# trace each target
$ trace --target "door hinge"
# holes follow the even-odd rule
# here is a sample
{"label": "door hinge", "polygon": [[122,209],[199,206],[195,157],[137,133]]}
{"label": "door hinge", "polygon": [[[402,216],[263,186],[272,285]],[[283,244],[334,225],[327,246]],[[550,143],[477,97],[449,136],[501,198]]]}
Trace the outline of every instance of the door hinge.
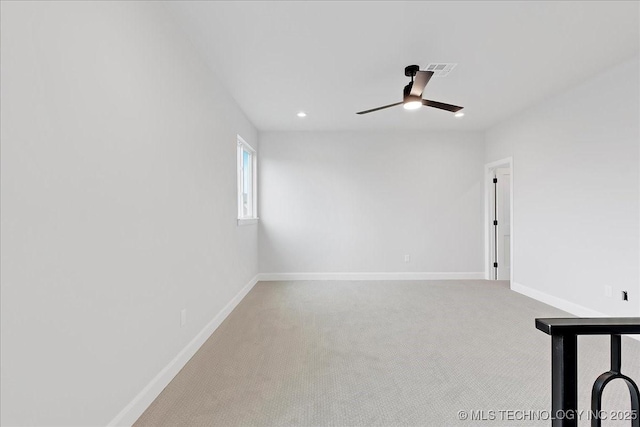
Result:
{"label": "door hinge", "polygon": [[493,183],[497,183],[498,181],[498,179],[497,178],[493,178]]}
{"label": "door hinge", "polygon": [[493,268],[498,268],[498,263],[496,262],[494,262],[493,266],[495,267]]}
{"label": "door hinge", "polygon": [[498,221],[496,220],[494,220],[493,223],[494,226],[497,226],[498,225]]}

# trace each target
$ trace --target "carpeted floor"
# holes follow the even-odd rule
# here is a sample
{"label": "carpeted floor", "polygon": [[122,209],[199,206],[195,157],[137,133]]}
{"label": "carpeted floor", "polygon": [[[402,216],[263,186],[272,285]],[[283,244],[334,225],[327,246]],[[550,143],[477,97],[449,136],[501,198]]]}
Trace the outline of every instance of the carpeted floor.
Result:
{"label": "carpeted floor", "polygon": [[[509,290],[506,282],[474,281],[302,281],[298,282],[259,282],[134,425],[146,426],[549,426],[550,396],[550,337],[535,329],[534,318],[569,316],[558,310]],[[590,387],[597,375],[609,369],[608,337],[580,337],[579,342],[580,409],[589,410]],[[623,372],[640,383],[640,342],[623,337]],[[617,379],[605,391],[605,409],[630,410],[627,387]],[[483,410],[482,417],[496,420],[459,420],[458,412]],[[585,415],[579,426],[590,425]],[[603,425],[631,425],[628,421]]]}

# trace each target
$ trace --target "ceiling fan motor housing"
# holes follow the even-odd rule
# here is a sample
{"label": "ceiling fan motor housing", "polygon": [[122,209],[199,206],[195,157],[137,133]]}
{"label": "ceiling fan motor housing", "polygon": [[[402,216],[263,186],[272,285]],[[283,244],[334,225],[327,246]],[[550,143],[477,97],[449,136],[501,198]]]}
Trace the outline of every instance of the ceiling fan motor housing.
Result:
{"label": "ceiling fan motor housing", "polygon": [[404,103],[417,101],[420,102],[422,100],[420,96],[411,95],[410,92],[413,85],[413,83],[410,83],[404,87],[403,94],[403,101]]}

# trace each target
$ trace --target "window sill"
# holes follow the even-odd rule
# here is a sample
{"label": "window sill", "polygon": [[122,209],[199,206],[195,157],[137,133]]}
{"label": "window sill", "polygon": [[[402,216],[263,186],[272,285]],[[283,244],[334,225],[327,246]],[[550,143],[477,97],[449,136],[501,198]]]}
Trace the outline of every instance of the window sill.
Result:
{"label": "window sill", "polygon": [[237,220],[237,225],[240,226],[256,224],[258,223],[258,218],[243,218]]}

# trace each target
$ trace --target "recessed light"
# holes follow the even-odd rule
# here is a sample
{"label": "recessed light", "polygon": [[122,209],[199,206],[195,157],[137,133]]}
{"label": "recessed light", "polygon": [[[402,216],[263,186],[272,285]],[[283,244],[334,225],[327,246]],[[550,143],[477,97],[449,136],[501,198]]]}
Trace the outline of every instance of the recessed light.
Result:
{"label": "recessed light", "polygon": [[465,114],[462,112],[458,112],[453,115],[457,118],[460,118],[464,116]]}
{"label": "recessed light", "polygon": [[301,117],[305,117],[308,115],[305,112],[301,111],[297,113],[297,116],[303,118]]}

